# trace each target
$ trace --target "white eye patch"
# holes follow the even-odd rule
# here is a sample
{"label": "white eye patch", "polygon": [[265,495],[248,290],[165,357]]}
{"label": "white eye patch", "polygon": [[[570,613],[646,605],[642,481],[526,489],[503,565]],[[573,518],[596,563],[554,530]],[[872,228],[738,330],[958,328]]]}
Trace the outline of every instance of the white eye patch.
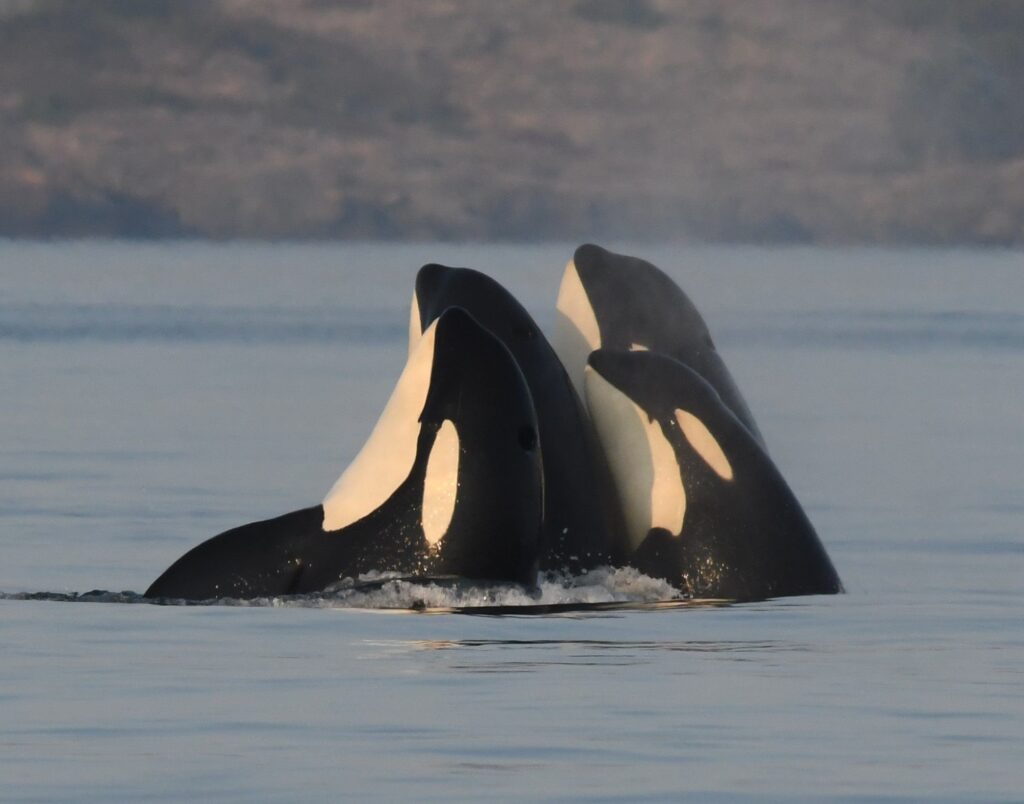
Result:
{"label": "white eye patch", "polygon": [[729,461],[718,442],[700,419],[688,412],[680,409],[675,409],[675,418],[684,436],[690,445],[701,458],[718,476],[727,481],[732,481],[734,476],[733,470]]}
{"label": "white eye patch", "polygon": [[437,547],[447,532],[454,514],[458,489],[458,475],[460,448],[459,436],[454,423],[446,418],[439,429],[429,456],[425,474],[422,507],[422,525],[425,537],[431,547]]}

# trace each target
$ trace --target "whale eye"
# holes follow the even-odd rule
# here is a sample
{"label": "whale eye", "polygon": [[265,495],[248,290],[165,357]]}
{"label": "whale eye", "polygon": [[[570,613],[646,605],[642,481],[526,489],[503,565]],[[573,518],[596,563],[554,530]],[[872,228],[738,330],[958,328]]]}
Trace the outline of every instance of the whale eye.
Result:
{"label": "whale eye", "polygon": [[525,426],[520,429],[518,435],[518,440],[521,447],[526,451],[531,451],[536,448],[537,440],[537,435],[535,429],[531,426]]}

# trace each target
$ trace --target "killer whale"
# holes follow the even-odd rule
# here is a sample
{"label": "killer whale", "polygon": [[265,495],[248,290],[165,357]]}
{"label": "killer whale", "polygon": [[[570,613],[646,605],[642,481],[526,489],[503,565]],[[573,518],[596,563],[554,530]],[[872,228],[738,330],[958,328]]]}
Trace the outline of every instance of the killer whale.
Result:
{"label": "killer whale", "polygon": [[558,294],[555,347],[579,392],[583,394],[583,374],[588,355],[597,348],[659,352],[670,356],[689,366],[706,380],[763,447],[764,440],[750,410],[715,347],[707,326],[694,304],[672,279],[651,263],[638,258],[617,254],[592,244],[584,244],[577,249],[565,269]]}
{"label": "killer whale", "polygon": [[[525,309],[500,284],[480,272],[431,264],[420,269],[410,310],[408,362],[366,445],[318,505],[229,530],[198,545],[172,564],[147,590],[146,597],[200,600],[223,597],[249,598],[323,591],[342,579],[379,571],[417,579],[458,578],[534,585],[538,569],[581,571],[603,564],[626,565],[667,580],[691,596],[747,600],[842,591],[842,584],[806,515],[764,449],[757,427],[693,305],[670,279],[649,263],[582,245],[566,268],[558,298],[560,350],[557,354]],[[570,361],[582,398],[558,354]]]}
{"label": "killer whale", "polygon": [[531,316],[507,289],[490,277],[474,269],[427,264],[418,271],[410,314],[410,349],[417,343],[423,329],[452,305],[464,308],[509,349],[525,376],[537,413],[544,478],[544,516],[540,569],[577,571],[607,564],[616,558],[609,551],[619,526],[619,512],[612,502],[611,480],[584,407],[556,353]]}
{"label": "killer whale", "polygon": [[590,354],[584,378],[586,401],[607,454],[626,521],[626,562],[648,575],[664,578],[692,596],[748,601],[785,596],[842,592],[840,579],[800,504],[761,445],[706,379],[679,361],[659,353],[600,349]]}
{"label": "killer whale", "polygon": [[192,549],[171,565],[146,591],[145,597],[201,600],[225,597],[248,598],[321,591],[342,579],[375,570],[419,577],[450,576],[533,585],[536,581],[543,507],[543,473],[536,415],[527,382],[508,349],[464,310],[450,306],[428,326],[416,344],[391,397],[366,444],[319,505],[225,531]]}

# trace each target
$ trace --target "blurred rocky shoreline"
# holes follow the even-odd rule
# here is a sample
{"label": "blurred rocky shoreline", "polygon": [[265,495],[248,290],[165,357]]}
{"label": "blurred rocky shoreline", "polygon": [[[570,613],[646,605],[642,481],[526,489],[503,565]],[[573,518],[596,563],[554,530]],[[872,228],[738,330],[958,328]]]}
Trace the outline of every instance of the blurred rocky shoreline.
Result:
{"label": "blurred rocky shoreline", "polygon": [[242,0],[0,0],[0,236],[568,240],[623,238],[822,243],[1022,244],[1024,235],[1024,2],[913,0],[907,2],[571,0],[561,2],[420,0],[265,2]]}

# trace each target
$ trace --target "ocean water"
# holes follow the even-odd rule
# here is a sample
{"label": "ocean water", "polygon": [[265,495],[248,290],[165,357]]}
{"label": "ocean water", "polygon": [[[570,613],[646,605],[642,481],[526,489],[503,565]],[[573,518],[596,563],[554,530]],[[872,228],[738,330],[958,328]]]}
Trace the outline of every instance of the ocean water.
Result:
{"label": "ocean water", "polygon": [[486,799],[600,800],[1020,801],[1024,782],[1024,255],[1019,252],[655,247],[606,243],[650,259],[671,273],[699,305],[783,472],[815,524],[847,587],[847,594],[728,606],[666,602],[673,590],[628,571],[552,580],[537,599],[513,590],[447,590],[391,584],[332,598],[227,606],[156,606],[135,597],[184,550],[225,528],[318,502],[368,434],[404,362],[409,301],[416,269],[427,261],[477,267],[503,281],[550,330],[559,277],[573,246],[139,244],[0,244],[0,801],[76,801],[409,799],[446,802]]}

